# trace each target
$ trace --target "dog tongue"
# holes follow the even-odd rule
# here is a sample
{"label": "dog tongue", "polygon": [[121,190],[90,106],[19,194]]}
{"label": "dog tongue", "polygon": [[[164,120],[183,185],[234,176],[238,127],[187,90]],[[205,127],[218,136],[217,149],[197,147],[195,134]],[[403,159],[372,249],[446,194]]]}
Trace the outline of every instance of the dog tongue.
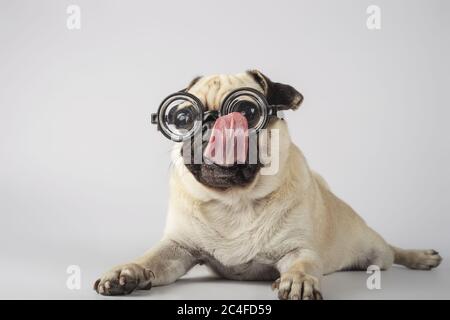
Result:
{"label": "dog tongue", "polygon": [[236,112],[232,112],[224,116],[219,117],[216,121],[213,127],[211,136],[204,152],[204,157],[216,164],[224,166],[229,166],[238,163],[246,163],[248,144],[248,123],[246,118],[240,113]]}

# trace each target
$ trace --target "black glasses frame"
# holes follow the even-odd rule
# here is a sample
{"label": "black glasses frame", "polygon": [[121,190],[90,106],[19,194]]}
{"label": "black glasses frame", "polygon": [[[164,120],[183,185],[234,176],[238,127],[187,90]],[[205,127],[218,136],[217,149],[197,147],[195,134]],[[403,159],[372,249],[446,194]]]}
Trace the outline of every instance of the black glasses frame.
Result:
{"label": "black glasses frame", "polygon": [[[224,100],[219,111],[215,110],[207,110],[201,101],[195,96],[187,92],[180,92],[174,93],[166,97],[161,103],[156,114],[155,112],[151,114],[151,123],[157,125],[157,129],[167,138],[173,141],[180,142],[189,139],[202,129],[203,122],[212,121],[223,115],[230,113],[233,107],[233,102],[237,100],[240,96],[247,95],[252,95],[262,107],[262,119],[257,127],[251,128],[257,132],[266,127],[268,122],[271,117],[280,117],[277,112],[289,109],[289,107],[284,105],[270,105],[267,101],[266,97],[259,91],[253,88],[244,87],[235,90],[229,93]],[[170,103],[180,98],[180,96],[200,107],[201,111],[194,120],[197,124],[194,128],[188,131],[186,135],[179,136],[172,133],[162,124],[166,122],[164,118],[165,110]]]}

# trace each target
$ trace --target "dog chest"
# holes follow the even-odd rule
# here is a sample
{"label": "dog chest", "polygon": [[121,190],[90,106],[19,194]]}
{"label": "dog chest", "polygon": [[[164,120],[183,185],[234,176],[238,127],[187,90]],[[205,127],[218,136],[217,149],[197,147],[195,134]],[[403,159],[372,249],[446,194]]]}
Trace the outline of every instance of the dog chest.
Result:
{"label": "dog chest", "polygon": [[226,266],[240,266],[252,262],[253,264],[272,265],[277,261],[284,252],[291,249],[286,246],[288,243],[283,235],[286,234],[285,227],[279,223],[279,218],[276,213],[263,211],[271,209],[267,207],[259,207],[251,203],[242,202],[232,206],[223,205],[215,203],[211,205],[203,207],[200,213],[192,218],[192,227],[189,231],[193,236],[195,247],[206,253],[220,264]]}

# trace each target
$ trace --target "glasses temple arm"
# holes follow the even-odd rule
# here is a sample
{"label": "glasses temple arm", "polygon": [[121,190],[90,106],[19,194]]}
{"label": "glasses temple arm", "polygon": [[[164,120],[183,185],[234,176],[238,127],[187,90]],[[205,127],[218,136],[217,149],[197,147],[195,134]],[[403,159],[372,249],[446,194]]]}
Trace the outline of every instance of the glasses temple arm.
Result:
{"label": "glasses temple arm", "polygon": [[283,111],[291,109],[289,106],[285,105],[270,105],[269,108],[269,115],[273,115],[276,116],[278,111]]}

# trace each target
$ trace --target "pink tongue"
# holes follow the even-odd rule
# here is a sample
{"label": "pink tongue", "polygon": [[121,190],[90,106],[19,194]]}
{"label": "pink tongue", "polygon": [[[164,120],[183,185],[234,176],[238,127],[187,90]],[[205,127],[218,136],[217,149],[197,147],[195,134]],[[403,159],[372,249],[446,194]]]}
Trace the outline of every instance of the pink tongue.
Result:
{"label": "pink tongue", "polygon": [[207,146],[204,152],[204,157],[215,164],[222,165],[232,165],[236,163],[246,163],[248,144],[248,123],[245,117],[240,113],[234,112],[218,118],[215,123]]}

